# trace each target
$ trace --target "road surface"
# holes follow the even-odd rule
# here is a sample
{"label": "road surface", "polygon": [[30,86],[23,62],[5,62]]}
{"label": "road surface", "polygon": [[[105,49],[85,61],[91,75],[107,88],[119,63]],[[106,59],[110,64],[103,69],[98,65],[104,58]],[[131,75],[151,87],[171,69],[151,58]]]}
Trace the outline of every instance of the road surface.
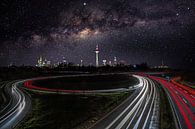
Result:
{"label": "road surface", "polygon": [[[159,128],[159,92],[157,87],[154,82],[150,79],[146,77],[140,77],[142,76],[133,75],[139,80],[139,84],[128,88],[111,89],[103,90],[87,90],[89,91],[81,90],[70,90],[50,89],[36,86],[32,85],[32,81],[35,81],[33,80],[29,80],[24,83],[24,86],[30,90],[33,90],[37,92],[53,93],[76,94],[89,94],[106,93],[121,92],[125,92],[131,90],[135,90],[131,96],[129,97],[121,104],[111,112],[90,128],[93,129],[112,129],[114,128],[119,129],[128,128],[132,129],[145,128]],[[54,78],[58,78],[56,77],[51,77]],[[43,79],[47,79],[49,78],[45,78]]]}
{"label": "road surface", "polygon": [[136,89],[134,93],[129,97],[121,104],[99,121],[90,128],[92,129],[138,129],[142,128],[145,129],[156,128],[154,129],[159,128],[159,92],[157,87],[154,82],[150,79],[145,77],[137,76],[141,82],[142,86],[141,88]]}
{"label": "road surface", "polygon": [[178,128],[183,129],[195,129],[195,96],[192,94],[190,94],[194,92],[192,92],[186,91],[186,90],[180,87],[180,86],[168,81],[164,79],[152,76],[149,77],[159,82],[164,87],[167,94],[170,99],[170,104],[172,105],[174,113],[176,117],[176,120]]}
{"label": "road surface", "polygon": [[[139,84],[132,86],[128,88],[112,89],[102,90],[86,91],[72,90],[63,90],[61,91],[57,90],[58,94],[60,92],[74,94],[84,94],[89,93],[87,94],[103,93],[124,92],[134,90],[131,96],[130,96],[123,102],[113,110],[89,128],[94,129],[141,129],[139,128],[148,129],[155,129],[159,128],[159,112],[160,100],[158,86],[156,85],[156,81],[162,84],[166,91],[168,96],[171,100],[170,102],[174,110],[173,111],[176,117],[177,127],[181,129],[191,129],[195,128],[195,123],[194,125],[195,118],[194,114],[195,98],[193,95],[182,89],[176,85],[163,79],[152,76],[145,76],[133,75],[139,80]],[[31,101],[29,96],[27,93],[20,89],[19,84],[24,83],[25,87],[31,90],[41,91],[48,92],[52,92],[56,93],[55,88],[53,92],[53,90],[44,89],[40,87],[35,87],[28,83],[34,79],[28,79],[23,81],[13,82],[6,82],[1,86],[4,90],[4,99],[7,99],[3,109],[0,110],[0,129],[4,129],[11,128],[15,127],[24,117],[27,113],[31,107]],[[38,78],[41,79],[47,79],[48,77],[44,78]],[[56,76],[51,78],[57,78]]]}

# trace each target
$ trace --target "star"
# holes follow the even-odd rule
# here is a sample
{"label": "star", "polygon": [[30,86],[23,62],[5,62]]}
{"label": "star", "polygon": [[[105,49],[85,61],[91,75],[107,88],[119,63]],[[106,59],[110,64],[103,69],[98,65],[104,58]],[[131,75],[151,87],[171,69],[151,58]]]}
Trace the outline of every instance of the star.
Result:
{"label": "star", "polygon": [[85,6],[88,4],[85,2],[82,4]]}
{"label": "star", "polygon": [[[106,58],[107,60],[111,60],[109,57],[116,55],[132,63],[139,63],[143,61],[143,54],[145,59],[152,59],[153,63],[157,63],[159,58],[163,58],[164,55],[159,53],[166,51],[166,56],[170,63],[171,64],[176,66],[181,59],[185,55],[191,55],[188,50],[194,51],[192,33],[194,33],[194,10],[191,4],[195,0],[181,1],[170,1],[156,0],[155,2],[151,0],[143,0],[144,2],[133,0],[95,0],[91,1],[87,0],[68,0],[63,0],[52,2],[54,0],[49,0],[48,4],[44,2],[17,2],[13,2],[9,1],[4,4],[2,9],[4,13],[2,15],[0,30],[0,65],[5,65],[17,60],[16,64],[27,64],[32,65],[41,54],[48,58],[52,56],[54,61],[60,61],[60,56],[69,61],[76,63],[80,62],[81,58],[87,63],[93,62],[94,56],[91,56],[91,52],[93,53],[94,46],[98,43],[102,48],[102,58]],[[13,4],[13,8],[10,8],[10,4]],[[146,60],[149,64],[151,60]],[[181,58],[177,58],[179,55]],[[181,65],[185,65],[183,62]]]}

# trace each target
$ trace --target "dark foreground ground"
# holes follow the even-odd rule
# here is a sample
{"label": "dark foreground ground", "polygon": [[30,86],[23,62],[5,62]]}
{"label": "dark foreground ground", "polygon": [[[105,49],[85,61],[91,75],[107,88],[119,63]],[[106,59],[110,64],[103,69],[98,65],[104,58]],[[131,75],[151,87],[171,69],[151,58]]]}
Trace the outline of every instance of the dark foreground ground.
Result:
{"label": "dark foreground ground", "polygon": [[32,102],[33,106],[32,110],[29,114],[25,119],[16,129],[44,129],[42,128],[49,129],[68,129],[73,128],[86,129],[112,109],[115,107],[131,93],[121,93],[119,94],[105,95],[87,96],[73,95],[75,96],[69,95],[50,95],[32,94]]}
{"label": "dark foreground ground", "polygon": [[160,129],[174,129],[176,128],[175,125],[173,116],[170,104],[169,105],[168,97],[163,89],[161,85],[157,85],[159,86],[160,96]]}
{"label": "dark foreground ground", "polygon": [[32,85],[53,89],[57,89],[74,90],[104,90],[109,89],[124,88],[128,88],[133,85],[134,85],[139,82],[138,81],[137,79],[128,74],[108,74],[104,75],[94,75],[82,76],[64,77],[56,78],[39,80],[33,81]]}
{"label": "dark foreground ground", "polygon": [[[43,94],[32,92],[30,92],[32,99],[32,106],[33,104],[32,110],[29,114],[25,119],[16,129],[41,129],[45,128],[52,129],[72,129],[70,128],[79,129],[86,129],[93,125],[98,120],[122,102],[126,98],[131,94],[131,92],[125,93],[109,94],[89,95],[91,96],[79,95],[61,95],[47,94]],[[175,128],[174,122],[171,109],[166,95],[161,86],[159,84],[160,96],[161,100],[160,105],[160,129],[171,129]],[[106,78],[102,83],[103,84],[112,78],[110,75],[110,79]],[[96,80],[90,79],[89,82],[96,82]],[[83,78],[77,78],[77,82],[79,79],[83,80]],[[60,78],[64,81],[65,78]],[[102,78],[101,76],[97,81]],[[134,85],[136,82],[134,79]],[[69,81],[73,79],[68,79]],[[54,80],[51,82],[54,83]]]}
{"label": "dark foreground ground", "polygon": [[190,87],[194,89],[195,89],[195,72],[183,72],[181,75],[181,80],[178,82],[180,83]]}
{"label": "dark foreground ground", "polygon": [[[131,94],[131,92],[117,93],[110,94],[82,95],[65,95],[43,94],[29,91],[32,99],[32,110],[23,122],[19,125],[18,125],[17,129],[41,129],[45,128],[52,129],[66,129],[75,128],[84,129],[88,128],[104,115],[110,111],[120,103],[127,97]],[[83,90],[90,89],[88,90],[100,89],[104,89],[125,87],[137,84],[138,80],[126,74],[111,74],[109,75],[84,76],[74,77],[66,77],[51,79],[35,81],[32,85],[37,85],[41,87],[70,89],[72,90],[76,89]]]}

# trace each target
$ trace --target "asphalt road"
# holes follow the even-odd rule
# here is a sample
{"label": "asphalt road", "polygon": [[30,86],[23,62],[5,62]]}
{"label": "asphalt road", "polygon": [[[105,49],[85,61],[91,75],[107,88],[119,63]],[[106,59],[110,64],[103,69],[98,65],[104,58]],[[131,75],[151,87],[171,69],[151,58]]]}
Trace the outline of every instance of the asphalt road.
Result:
{"label": "asphalt road", "polygon": [[159,92],[157,87],[154,83],[153,81],[148,78],[139,76],[135,76],[140,80],[141,87],[137,88],[133,94],[129,97],[121,104],[99,121],[90,128],[92,129],[128,129],[149,128],[159,128]]}
{"label": "asphalt road", "polygon": [[[164,79],[151,76],[147,77],[143,76],[133,75],[139,80],[139,84],[132,86],[128,88],[112,89],[106,90],[97,90],[84,92],[82,91],[68,91],[68,93],[73,94],[83,94],[90,93],[88,94],[102,93],[125,92],[130,90],[134,90],[133,94],[130,96],[123,102],[113,110],[89,128],[94,129],[141,129],[139,128],[148,129],[155,129],[159,128],[159,105],[160,101],[158,87],[153,80],[157,81],[163,85],[167,94],[170,99],[170,104],[172,105],[174,114],[175,114],[175,118],[177,122],[177,128],[184,129],[191,129],[195,128],[195,116],[194,114],[195,110],[194,105],[195,107],[195,97],[191,94],[176,85],[169,82]],[[27,113],[31,107],[31,101],[29,96],[24,90],[20,89],[19,84],[31,81],[32,79],[20,81],[14,82],[6,82],[2,83],[2,87],[0,87],[4,89],[3,96],[5,102],[3,106],[0,110],[0,129],[7,129],[15,127],[24,117]],[[56,92],[54,91],[48,91],[45,89],[36,89],[39,90],[46,90],[45,92]],[[67,93],[67,91],[62,91],[63,93]],[[51,78],[56,78],[55,76]]]}
{"label": "asphalt road", "polygon": [[182,129],[194,129],[195,127],[195,96],[189,92],[177,85],[164,79],[152,76],[149,77],[157,81],[162,84],[162,85],[167,93],[168,96],[170,100],[170,103],[173,109],[173,112],[175,116],[177,128]]}
{"label": "asphalt road", "polygon": [[12,82],[6,82],[3,84],[2,85],[4,99],[4,103],[6,103],[0,108],[2,108],[0,111],[0,129],[10,129],[15,127],[24,117],[29,110],[31,106],[31,101],[29,96],[23,91],[18,87],[18,84],[22,82],[20,81],[16,82],[14,81]]}
{"label": "asphalt road", "polygon": [[[0,129],[10,129],[15,127],[25,116],[31,107],[31,99],[29,95],[23,90],[19,88],[21,88],[20,86],[24,84],[24,85],[28,84],[28,82],[33,80],[35,79],[25,79],[27,80],[19,81],[7,82],[1,83],[1,88],[3,89],[3,93],[2,95],[4,102],[0,108]],[[108,93],[119,92],[123,92],[136,89],[137,87],[138,89],[140,85],[138,85],[131,87],[131,86],[128,88],[110,89],[104,90],[86,91],[66,90],[58,91],[57,89],[57,93],[74,94],[89,94]],[[55,76],[53,77],[35,78],[36,79],[41,79],[54,78],[61,77],[59,76]],[[43,92],[52,92],[56,93],[56,91],[51,91],[45,88]],[[42,90],[44,89],[35,89],[38,91]],[[73,77],[77,75],[75,75],[70,76]],[[81,75],[84,76],[88,76],[86,75]],[[88,75],[91,76],[95,76],[93,75]]]}
{"label": "asphalt road", "polygon": [[[116,129],[130,128],[134,129],[141,128],[158,128],[159,124],[159,93],[153,81],[148,78],[134,75],[134,77],[138,78],[139,82],[140,83],[134,86],[128,88],[130,89],[123,88],[121,89],[102,90],[92,91],[93,95],[94,93],[117,92],[122,92],[130,90],[135,90],[131,96],[127,98],[124,102],[117,107],[111,112],[99,121],[94,125],[90,128],[96,129],[96,128],[100,129],[104,128],[105,129],[109,129],[118,128]],[[29,110],[30,108],[31,103],[30,98],[27,94],[18,87],[19,84],[24,82],[28,82],[30,80],[25,80],[21,82],[8,82],[3,85],[5,97],[7,102],[3,109],[1,109],[0,114],[0,128],[3,129],[12,128],[16,126],[24,117]]]}

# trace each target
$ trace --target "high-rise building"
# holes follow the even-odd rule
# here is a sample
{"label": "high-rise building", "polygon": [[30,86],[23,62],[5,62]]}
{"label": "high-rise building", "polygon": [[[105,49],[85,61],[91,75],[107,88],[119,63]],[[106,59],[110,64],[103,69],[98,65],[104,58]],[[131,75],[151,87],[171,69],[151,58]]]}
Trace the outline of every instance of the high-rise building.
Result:
{"label": "high-rise building", "polygon": [[96,54],[95,57],[96,63],[96,67],[100,66],[99,65],[99,49],[98,45],[96,45],[95,54]]}
{"label": "high-rise building", "polygon": [[51,65],[51,61],[47,61],[46,65],[47,63],[47,66],[50,66]]}
{"label": "high-rise building", "polygon": [[153,66],[155,67],[153,68],[164,69],[170,68],[166,65],[165,65],[163,60],[162,59],[161,65],[157,66]]}
{"label": "high-rise building", "polygon": [[114,66],[118,65],[117,64],[117,59],[118,58],[114,57]]}
{"label": "high-rise building", "polygon": [[42,67],[43,65],[43,60],[42,56],[40,56],[37,61],[37,65],[35,66],[39,67]]}
{"label": "high-rise building", "polygon": [[81,58],[80,62],[80,66],[83,66],[83,60]]}
{"label": "high-rise building", "polygon": [[102,60],[103,64],[103,66],[107,66],[106,65],[107,60],[103,59],[105,60]]}
{"label": "high-rise building", "polygon": [[112,61],[109,61],[108,65],[109,64],[111,67],[112,65]]}
{"label": "high-rise building", "polygon": [[63,58],[63,63],[66,64],[68,62],[64,59]]}
{"label": "high-rise building", "polygon": [[42,56],[40,56],[37,61],[37,62],[36,66],[39,67],[49,66],[47,65],[51,63],[52,62],[45,60],[47,59],[43,60]]}

